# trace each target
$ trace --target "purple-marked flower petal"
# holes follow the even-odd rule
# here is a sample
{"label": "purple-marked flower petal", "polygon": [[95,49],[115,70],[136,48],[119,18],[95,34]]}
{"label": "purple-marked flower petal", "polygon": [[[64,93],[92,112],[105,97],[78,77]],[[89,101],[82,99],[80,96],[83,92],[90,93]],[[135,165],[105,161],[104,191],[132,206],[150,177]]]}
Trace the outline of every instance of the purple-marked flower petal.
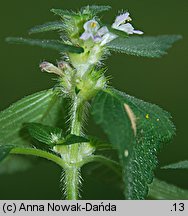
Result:
{"label": "purple-marked flower petal", "polygon": [[100,27],[99,23],[93,19],[88,21],[84,24],[84,26],[85,32],[81,35],[80,39],[84,40],[88,40],[90,38],[96,43],[100,43],[101,47],[102,46],[111,41],[117,37],[115,34],[110,33],[107,27],[106,26]]}
{"label": "purple-marked flower petal", "polygon": [[89,40],[87,39],[92,38],[93,35],[92,34],[88,32],[84,32],[80,37],[80,39],[85,40]]}
{"label": "purple-marked flower petal", "polygon": [[93,19],[88,21],[84,24],[83,28],[84,27],[85,32],[81,35],[80,39],[84,40],[88,40],[90,38],[94,39],[95,35],[96,35],[98,30],[99,30],[100,26],[98,22]]}
{"label": "purple-marked flower petal", "polygon": [[100,27],[99,23],[97,21],[93,20],[91,20],[87,21],[84,25],[84,29],[87,33],[88,32],[92,33],[97,32],[97,31]]}
{"label": "purple-marked flower petal", "polygon": [[102,41],[102,37],[98,35],[96,35],[95,37],[94,35],[93,41],[96,42],[101,42]]}

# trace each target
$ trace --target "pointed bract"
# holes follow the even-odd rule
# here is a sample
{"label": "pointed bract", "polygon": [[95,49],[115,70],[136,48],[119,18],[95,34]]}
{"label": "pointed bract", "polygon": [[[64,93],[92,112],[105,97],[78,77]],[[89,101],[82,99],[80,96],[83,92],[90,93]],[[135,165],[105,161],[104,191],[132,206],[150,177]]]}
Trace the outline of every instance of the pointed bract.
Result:
{"label": "pointed bract", "polygon": [[64,25],[62,21],[53,21],[55,22],[50,22],[40,25],[34,27],[29,30],[29,34],[31,34],[45,32],[57,30],[63,30],[65,26]]}

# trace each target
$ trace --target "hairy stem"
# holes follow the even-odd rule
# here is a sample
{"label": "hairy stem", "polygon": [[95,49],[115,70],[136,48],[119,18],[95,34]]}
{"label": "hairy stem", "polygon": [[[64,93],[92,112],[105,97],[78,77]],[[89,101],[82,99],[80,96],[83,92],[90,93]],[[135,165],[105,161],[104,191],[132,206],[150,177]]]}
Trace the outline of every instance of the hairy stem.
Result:
{"label": "hairy stem", "polygon": [[[79,156],[79,148],[80,144],[69,145],[69,155],[70,161],[69,168],[65,170],[65,184],[66,186],[65,191],[67,196],[66,199],[70,200],[74,200],[78,199],[79,188],[80,170],[80,166],[78,166],[80,160]],[[82,132],[82,130],[84,115],[85,104],[79,97],[75,96],[74,100],[72,102],[73,104],[71,112],[71,118],[70,133],[75,135],[80,136]]]}
{"label": "hairy stem", "polygon": [[66,199],[69,200],[77,200],[79,196],[79,190],[80,174],[80,168],[79,168],[75,166],[71,166],[70,168],[65,169],[65,178],[64,180],[66,184]]}
{"label": "hairy stem", "polygon": [[84,108],[84,102],[82,102],[82,100],[78,97],[76,95],[72,101],[73,104],[71,112],[71,121],[70,130],[71,134],[74,134],[79,136],[80,134],[81,136],[81,131],[83,122]]}

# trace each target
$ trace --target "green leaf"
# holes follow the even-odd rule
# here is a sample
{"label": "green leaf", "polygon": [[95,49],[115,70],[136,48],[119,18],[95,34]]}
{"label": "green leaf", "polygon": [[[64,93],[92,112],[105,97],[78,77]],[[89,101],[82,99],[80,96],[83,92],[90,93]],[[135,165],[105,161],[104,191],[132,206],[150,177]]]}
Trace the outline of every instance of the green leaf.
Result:
{"label": "green leaf", "polygon": [[157,179],[154,179],[154,180],[150,186],[149,187],[149,192],[148,197],[153,199],[164,200],[187,200],[188,198],[188,190],[182,189],[176,186]]}
{"label": "green leaf", "polygon": [[31,95],[24,98],[13,104],[8,108],[1,112],[0,113],[0,128],[1,126],[0,135],[0,145],[7,145],[11,144],[12,145],[27,146],[30,144],[21,136],[23,135],[20,131],[23,126],[23,123],[27,122],[36,121],[40,121],[43,117],[43,116],[52,100],[54,96],[54,92],[51,90],[46,90]]}
{"label": "green leaf", "polygon": [[97,151],[110,150],[114,150],[114,149],[110,143],[107,143],[102,140],[99,139],[99,138],[91,136],[89,136],[89,138],[91,145],[95,146],[96,150]]}
{"label": "green leaf", "polygon": [[55,22],[50,22],[40,25],[34,27],[29,30],[29,34],[38,33],[51,31],[58,30],[62,30],[64,27],[64,25],[62,21],[53,21]]}
{"label": "green leaf", "polygon": [[[62,99],[56,93],[56,92],[50,89],[51,90],[45,90],[31,95],[24,98],[13,104],[8,108],[1,112],[0,113],[0,145],[2,146],[9,145],[13,145],[25,147],[28,147],[32,145],[32,142],[30,138],[28,133],[23,128],[23,124],[29,122],[38,122],[54,126],[58,123],[57,119],[62,109]],[[24,157],[21,156],[8,156],[8,159],[5,159],[1,165],[0,163],[0,173],[4,173],[2,170],[9,172],[9,170],[17,170],[23,167],[15,167],[12,169],[12,165],[15,166],[16,162],[11,163],[11,157],[15,160],[17,157],[19,161],[24,161]],[[31,162],[25,162],[30,166]],[[8,169],[4,169],[5,166]],[[22,164],[18,162],[17,164]]]}
{"label": "green leaf", "polygon": [[101,13],[107,11],[111,9],[111,6],[103,5],[89,5],[81,8],[81,12],[84,14],[91,13],[91,12],[95,14]]}
{"label": "green leaf", "polygon": [[50,11],[54,13],[56,15],[58,15],[62,17],[75,17],[80,16],[78,14],[72,11],[65,10],[61,9],[51,9]]}
{"label": "green leaf", "polygon": [[38,123],[26,123],[25,125],[28,130],[30,135],[34,138],[40,142],[44,143],[53,147],[53,146],[58,145],[68,145],[85,142],[89,142],[89,140],[84,137],[71,134],[67,135],[64,139],[62,132],[62,129],[45,125]]}
{"label": "green leaf", "polygon": [[62,137],[62,129],[55,127],[53,127],[45,125],[38,123],[28,123],[25,125],[28,130],[30,135],[37,140],[48,145],[54,146]]}
{"label": "green leaf", "polygon": [[119,37],[116,39],[107,44],[108,48],[113,51],[125,53],[129,55],[133,55],[138,56],[155,58],[156,57],[160,57],[163,55],[167,53],[166,50],[171,47],[173,43],[183,38],[179,35],[161,35],[163,36],[158,36],[154,37],[150,36],[131,36],[128,38]]}
{"label": "green leaf", "polygon": [[60,145],[60,144],[63,145],[61,144],[65,145],[69,145],[79,143],[89,142],[90,141],[86,138],[81,136],[73,135],[75,134],[71,134],[67,135],[65,139],[61,141],[58,142],[60,143],[56,143]]}
{"label": "green leaf", "polygon": [[0,146],[0,162],[6,158],[8,156],[10,152],[14,147],[15,146],[7,145],[2,145],[4,146]]}
{"label": "green leaf", "polygon": [[162,169],[188,169],[188,161],[181,161],[179,162],[167,165],[162,167]]}
{"label": "green leaf", "polygon": [[38,46],[44,48],[48,48],[56,50],[60,52],[65,52],[78,53],[82,53],[84,51],[83,48],[70,45],[65,44],[62,42],[58,40],[50,40],[32,39],[27,39],[19,37],[8,37],[7,39],[6,37],[6,42],[18,44],[25,44],[33,46]]}
{"label": "green leaf", "polygon": [[158,106],[145,102],[113,89],[107,89],[107,90],[99,92],[93,102],[93,106],[92,113],[97,124],[101,125],[101,126],[108,137],[113,146],[118,149],[120,161],[121,161],[123,169],[123,178],[125,186],[125,195],[127,199],[144,199],[148,192],[148,185],[153,181],[153,171],[157,165],[157,153],[162,143],[168,142],[173,136],[175,132],[174,126],[170,119],[171,117],[168,113],[164,111]]}

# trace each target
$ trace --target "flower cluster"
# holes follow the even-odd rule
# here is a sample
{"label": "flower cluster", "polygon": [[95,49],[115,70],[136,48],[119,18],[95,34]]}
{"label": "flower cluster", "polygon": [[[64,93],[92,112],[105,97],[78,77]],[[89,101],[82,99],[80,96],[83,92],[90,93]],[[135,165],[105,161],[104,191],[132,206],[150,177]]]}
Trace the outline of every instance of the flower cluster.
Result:
{"label": "flower cluster", "polygon": [[[89,100],[99,90],[105,88],[107,81],[102,68],[100,71],[99,67],[95,67],[95,65],[99,66],[101,61],[103,57],[106,53],[102,46],[117,38],[118,36],[115,31],[110,31],[112,28],[126,33],[127,35],[134,34],[143,34],[143,32],[135,29],[130,23],[131,19],[128,12],[118,15],[110,28],[106,26],[100,26],[99,22],[96,21],[96,19],[91,17],[84,20],[79,27],[81,26],[80,32],[83,25],[84,31],[81,35],[79,31],[79,43],[81,38],[82,42],[86,42],[84,48],[84,52],[80,54],[70,53],[63,59],[69,59],[69,62],[64,61],[60,61],[56,66],[51,63],[45,61],[40,64],[40,67],[42,71],[55,74],[59,76],[59,81],[61,88],[61,90],[66,96],[71,97],[77,94],[84,100]],[[75,28],[79,25],[75,22]],[[95,43],[97,44],[95,47]]]}
{"label": "flower cluster", "polygon": [[[100,44],[102,46],[108,43],[118,37],[117,35],[109,31],[107,27],[106,26],[100,27],[99,23],[94,19],[87,21],[83,26],[85,31],[84,32],[81,36],[80,39],[84,40],[85,41],[89,39],[91,39],[95,42]],[[132,19],[131,20],[130,15],[127,11],[126,13],[120,14],[120,15],[116,17],[115,21],[112,25],[112,28],[118,30],[122,31],[129,35],[130,34],[139,34],[139,35],[143,34],[143,32],[139,30],[135,30],[133,26],[129,23]]]}
{"label": "flower cluster", "polygon": [[84,24],[84,28],[85,32],[81,35],[80,39],[85,40],[87,40],[91,38],[93,41],[98,43],[100,42],[102,46],[107,43],[116,38],[117,36],[109,31],[107,27],[106,26],[100,27],[99,23],[93,19],[88,21]]}

